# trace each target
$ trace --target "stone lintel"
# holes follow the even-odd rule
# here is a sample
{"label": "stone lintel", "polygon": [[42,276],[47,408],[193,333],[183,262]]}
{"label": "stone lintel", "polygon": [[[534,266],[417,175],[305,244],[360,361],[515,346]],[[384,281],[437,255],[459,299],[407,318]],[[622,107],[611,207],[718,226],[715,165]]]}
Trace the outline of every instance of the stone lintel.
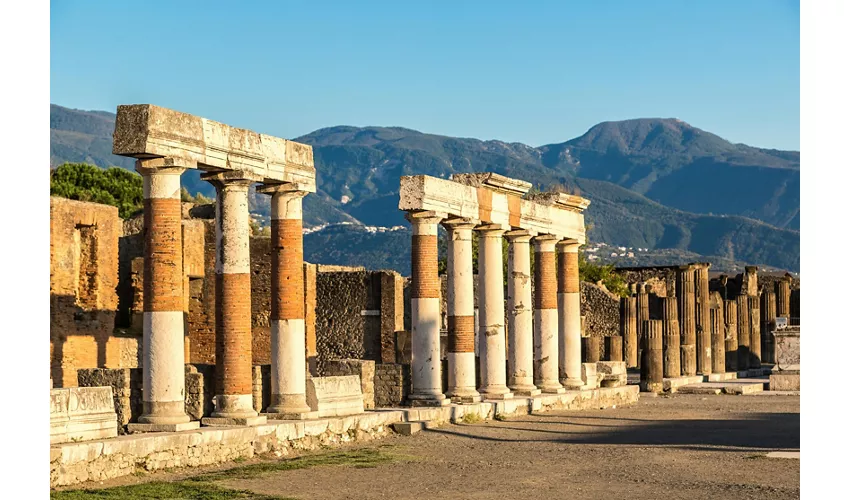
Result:
{"label": "stone lintel", "polygon": [[269,181],[290,182],[299,182],[315,186],[315,172],[312,146],[231,126],[196,116],[149,104],[118,105],[113,136],[113,154],[141,159],[168,157],[184,159],[200,170],[248,170]]}

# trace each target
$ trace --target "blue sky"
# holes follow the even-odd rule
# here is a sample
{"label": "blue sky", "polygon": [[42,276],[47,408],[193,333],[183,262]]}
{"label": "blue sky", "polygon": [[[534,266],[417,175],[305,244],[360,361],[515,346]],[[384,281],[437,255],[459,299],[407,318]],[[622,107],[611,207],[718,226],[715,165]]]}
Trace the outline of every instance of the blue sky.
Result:
{"label": "blue sky", "polygon": [[782,149],[800,149],[800,58],[799,3],[777,0],[486,2],[399,1],[137,2],[64,0],[51,2],[51,102],[68,107],[114,111],[118,104],[152,103],[269,134],[293,138],[323,127],[338,125],[400,126],[445,135],[523,142],[535,146],[576,138],[597,122],[644,117],[674,117],[735,142]]}

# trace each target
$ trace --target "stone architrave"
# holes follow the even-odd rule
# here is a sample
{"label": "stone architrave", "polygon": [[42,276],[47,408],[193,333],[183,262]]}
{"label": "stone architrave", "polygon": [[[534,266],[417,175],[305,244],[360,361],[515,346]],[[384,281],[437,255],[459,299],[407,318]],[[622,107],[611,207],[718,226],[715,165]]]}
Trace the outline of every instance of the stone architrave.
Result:
{"label": "stone architrave", "polygon": [[578,261],[578,242],[570,240],[563,240],[557,246],[559,256],[558,263],[558,300],[559,322],[559,376],[561,384],[566,388],[579,389],[583,384],[581,369],[581,342],[580,295]]}
{"label": "stone architrave", "polygon": [[411,252],[411,348],[412,352],[411,367],[412,391],[408,398],[413,406],[444,406],[450,402],[442,392],[440,337],[441,302],[440,297],[440,279],[438,273],[438,248],[437,235],[439,223],[445,218],[445,214],[433,212],[408,212],[407,219],[411,224],[413,230]]}
{"label": "stone architrave", "polygon": [[695,279],[694,283],[696,306],[696,327],[697,373],[703,375],[712,374],[712,339],[710,319],[709,274],[709,270],[710,264],[704,263],[695,264]]}
{"label": "stone architrave", "polygon": [[479,293],[480,365],[481,385],[478,390],[483,399],[511,399],[513,395],[507,386],[506,359],[505,312],[502,240],[506,228],[500,225],[485,225],[476,228],[479,239]]}
{"label": "stone architrave", "polygon": [[258,415],[253,404],[251,302],[250,235],[250,218],[248,204],[248,189],[251,184],[261,181],[260,177],[244,171],[228,171],[202,175],[202,179],[212,183],[216,190],[216,316],[215,320],[216,340],[216,385],[214,402],[215,408],[211,418],[202,419],[203,425],[257,425],[265,422],[266,418]]}
{"label": "stone architrave", "polygon": [[271,332],[271,404],[266,411],[276,418],[298,419],[305,418],[311,410],[308,405],[306,393],[307,382],[305,304],[305,296],[303,263],[302,199],[308,193],[291,184],[264,185],[257,191],[271,195],[271,310],[270,314]]}
{"label": "stone architrave", "polygon": [[451,218],[442,222],[448,233],[447,276],[448,371],[448,387],[447,394],[453,402],[464,403],[475,403],[482,400],[476,388],[475,345],[475,322],[472,247],[472,231],[476,224],[475,220],[460,218]]}
{"label": "stone architrave", "polygon": [[663,325],[661,320],[647,320],[644,325],[644,330],[646,333],[646,347],[642,354],[644,359],[642,360],[641,369],[640,390],[643,392],[650,392],[659,393],[663,391]]}
{"label": "stone architrave", "polygon": [[144,204],[144,227],[143,344],[143,408],[137,424],[129,424],[132,432],[158,431],[174,431],[199,427],[185,412],[184,303],[181,224],[180,176],[184,170],[181,162],[168,158],[136,161],[136,168],[143,178]]}
{"label": "stone architrave", "polygon": [[678,318],[678,303],[676,297],[665,297],[660,299],[661,301],[663,322],[662,326],[663,342],[663,373],[665,378],[675,378],[681,376],[681,357],[680,330]]}
{"label": "stone architrave", "polygon": [[737,331],[738,321],[737,304],[735,300],[723,300],[725,329],[724,327],[726,371],[737,372],[739,368],[738,365],[738,336]]}
{"label": "stone architrave", "polygon": [[638,356],[639,352],[637,326],[637,301],[636,296],[632,296],[620,298],[620,329],[623,340],[625,361],[628,368],[634,368],[638,366]]}
{"label": "stone architrave", "polygon": [[509,242],[508,249],[507,310],[508,355],[508,386],[515,395],[532,396],[542,393],[534,384],[533,369],[533,322],[530,248],[531,232],[524,230],[518,230],[504,233]]}
{"label": "stone architrave", "polygon": [[555,246],[558,240],[556,236],[546,235],[540,235],[533,239],[535,255],[534,280],[534,384],[545,393],[562,393],[566,391],[559,381],[558,356],[558,329],[557,270],[555,252]]}
{"label": "stone architrave", "polygon": [[695,271],[694,265],[686,265],[677,269],[676,284],[677,299],[679,310],[679,318],[681,333],[681,367],[683,376],[693,376],[697,373],[696,346],[696,310],[694,277]]}

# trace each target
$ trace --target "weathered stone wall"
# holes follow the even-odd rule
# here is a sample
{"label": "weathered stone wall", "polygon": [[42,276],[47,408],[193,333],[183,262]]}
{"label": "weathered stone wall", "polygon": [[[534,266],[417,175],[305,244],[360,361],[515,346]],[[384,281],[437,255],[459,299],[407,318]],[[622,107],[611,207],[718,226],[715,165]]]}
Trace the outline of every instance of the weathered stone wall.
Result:
{"label": "weathered stone wall", "polygon": [[81,368],[108,367],[120,367],[119,342],[111,336],[116,325],[118,270],[118,240],[123,230],[116,207],[50,197],[50,367],[54,387],[72,387],[77,385],[77,370]]}
{"label": "weathered stone wall", "polygon": [[131,422],[135,422],[142,412],[142,369],[121,368],[117,369],[92,368],[77,370],[78,382],[79,387],[99,387],[108,386],[112,388],[115,411],[117,415],[117,427],[118,434],[125,434],[126,425]]}
{"label": "weathered stone wall", "polygon": [[644,282],[650,287],[650,291],[659,297],[673,297],[676,293],[675,287],[676,283],[676,268],[679,266],[658,266],[652,267],[618,268],[614,270],[618,274],[628,283],[637,283]]}
{"label": "weathered stone wall", "polygon": [[411,389],[410,370],[410,364],[378,363],[375,367],[374,388],[375,404],[377,408],[402,406],[404,404]]}
{"label": "weathered stone wall", "polygon": [[584,318],[583,336],[601,337],[619,335],[620,323],[620,313],[619,298],[613,296],[608,292],[595,284],[587,282],[580,282],[581,300],[581,313]]}
{"label": "weathered stone wall", "polygon": [[[367,359],[366,344],[369,340],[366,335],[366,318],[363,313],[370,308],[368,304],[368,288],[369,284],[368,273],[363,270],[351,270],[353,271],[318,272],[316,283],[317,306],[316,317],[317,343],[317,365],[319,375],[325,375],[325,362],[329,360],[348,359]],[[322,307],[327,304],[332,306]]]}

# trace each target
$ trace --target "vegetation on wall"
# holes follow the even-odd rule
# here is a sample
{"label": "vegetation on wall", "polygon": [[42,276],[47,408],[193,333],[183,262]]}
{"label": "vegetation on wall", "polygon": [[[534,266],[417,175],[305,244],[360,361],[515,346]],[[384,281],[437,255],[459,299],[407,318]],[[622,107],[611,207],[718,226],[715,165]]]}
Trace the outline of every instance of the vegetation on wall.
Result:
{"label": "vegetation on wall", "polygon": [[102,169],[96,166],[84,163],[65,163],[51,171],[50,192],[52,196],[57,196],[75,200],[105,204],[117,207],[119,211],[119,216],[126,219],[143,208],[143,190],[142,177],[136,173],[117,167]]}

